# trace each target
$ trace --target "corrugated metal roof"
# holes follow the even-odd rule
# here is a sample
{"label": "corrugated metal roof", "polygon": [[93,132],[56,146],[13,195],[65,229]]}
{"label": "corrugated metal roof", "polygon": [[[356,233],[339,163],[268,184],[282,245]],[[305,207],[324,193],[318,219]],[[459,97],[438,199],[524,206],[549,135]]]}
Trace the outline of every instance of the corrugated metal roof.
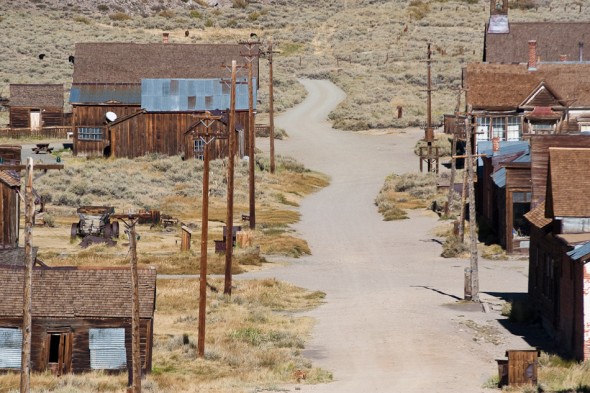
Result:
{"label": "corrugated metal roof", "polygon": [[578,246],[577,246],[572,250],[566,253],[573,260],[577,260],[589,254],[590,254],[590,242],[587,242],[583,244]]}
{"label": "corrugated metal roof", "polygon": [[486,154],[487,156],[496,155],[510,155],[515,154],[519,152],[529,152],[529,145],[528,141],[500,141],[500,147],[498,151],[494,153],[493,150],[492,141],[479,141],[477,144],[478,154]]}
{"label": "corrugated metal roof", "polygon": [[105,103],[111,101],[123,104],[134,104],[139,105],[141,102],[141,85],[137,84],[80,84],[76,85],[73,85],[71,89],[69,102],[73,104],[84,104]]}
{"label": "corrugated metal roof", "polygon": [[505,187],[506,183],[506,169],[503,167],[497,171],[493,174],[491,175],[494,182],[499,188],[501,188]]}
{"label": "corrugated metal roof", "polygon": [[[141,107],[151,112],[168,111],[190,111],[223,110],[230,107],[230,92],[229,81],[218,79],[143,79],[141,87]],[[236,110],[248,110],[249,104],[247,78],[239,78],[236,87]],[[256,106],[256,81],[254,77],[253,87],[254,85],[254,109]]]}

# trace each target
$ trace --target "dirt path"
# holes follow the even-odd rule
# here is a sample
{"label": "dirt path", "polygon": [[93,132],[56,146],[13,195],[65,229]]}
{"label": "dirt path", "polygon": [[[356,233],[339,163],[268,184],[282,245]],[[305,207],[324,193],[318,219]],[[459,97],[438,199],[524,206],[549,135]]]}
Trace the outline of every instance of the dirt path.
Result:
{"label": "dirt path", "polygon": [[[326,119],[329,112],[345,95],[328,81],[302,81],[310,95],[304,102],[277,119],[277,125],[287,130],[290,139],[277,142],[277,154],[294,156],[309,168],[329,174],[332,179],[329,187],[305,199],[301,207],[302,220],[295,228],[310,244],[313,256],[290,262],[288,266],[257,273],[254,277],[271,276],[308,288],[327,292],[327,304],[307,314],[319,321],[304,354],[317,365],[333,372],[335,382],[324,385],[302,385],[301,391],[350,393],[367,392],[483,392],[482,384],[497,371],[494,359],[502,356],[505,350],[528,347],[521,339],[507,333],[497,321],[500,312],[483,313],[480,306],[456,304],[463,295],[463,271],[469,261],[440,259],[441,246],[432,240],[432,229],[438,225],[436,216],[423,211],[412,212],[410,221],[384,222],[376,210],[373,201],[385,178],[391,172],[401,173],[418,170],[418,160],[411,150],[421,132],[416,130],[377,136],[332,130]],[[498,296],[515,292],[526,292],[526,265],[524,261],[502,262],[485,261],[480,269],[482,298],[498,303]]]}

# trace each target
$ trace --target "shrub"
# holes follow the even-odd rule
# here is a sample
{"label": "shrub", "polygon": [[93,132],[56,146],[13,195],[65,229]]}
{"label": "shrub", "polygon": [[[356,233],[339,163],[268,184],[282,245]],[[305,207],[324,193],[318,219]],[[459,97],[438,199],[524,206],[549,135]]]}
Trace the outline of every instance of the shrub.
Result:
{"label": "shrub", "polygon": [[248,5],[248,1],[246,0],[232,0],[232,8],[240,8],[242,9],[247,7]]}
{"label": "shrub", "polygon": [[452,258],[461,256],[464,253],[468,251],[467,245],[463,242],[456,236],[448,236],[443,245],[443,250],[441,256],[445,258]]}
{"label": "shrub", "polygon": [[202,13],[197,10],[192,10],[189,14],[190,17],[194,19],[202,19],[203,17]]}
{"label": "shrub", "polygon": [[205,22],[205,27],[212,27],[214,26],[214,22],[213,20],[208,18]]}
{"label": "shrub", "polygon": [[76,16],[75,18],[74,16],[74,21],[80,23],[88,25],[91,23],[89,19],[83,16]]}
{"label": "shrub", "polygon": [[99,4],[97,7],[98,10],[102,12],[105,12],[109,10],[109,9],[108,5],[104,4]]}
{"label": "shrub", "polygon": [[109,17],[111,20],[116,21],[123,21],[130,20],[131,18],[130,16],[123,12],[115,12],[117,13],[110,14]]}
{"label": "shrub", "polygon": [[175,12],[172,10],[163,10],[159,12],[158,15],[162,17],[167,18],[169,19],[174,17],[175,16]]}

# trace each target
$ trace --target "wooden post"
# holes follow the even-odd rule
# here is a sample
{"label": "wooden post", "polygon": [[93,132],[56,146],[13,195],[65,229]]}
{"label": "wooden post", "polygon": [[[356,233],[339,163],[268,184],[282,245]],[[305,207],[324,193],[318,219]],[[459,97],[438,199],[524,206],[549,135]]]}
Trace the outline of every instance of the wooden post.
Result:
{"label": "wooden post", "polygon": [[188,227],[183,225],[181,228],[181,250],[182,252],[187,251],[189,251],[191,247],[191,243],[192,231]]}
{"label": "wooden post", "polygon": [[131,259],[131,264],[130,268],[131,272],[132,292],[132,372],[132,393],[141,393],[141,367],[140,344],[140,325],[139,298],[139,283],[137,261],[137,240],[135,227],[138,219],[131,219],[129,223],[125,223],[129,232],[129,244]]}
{"label": "wooden post", "polygon": [[[476,229],[475,195],[474,184],[474,167],[472,145],[473,125],[473,117],[470,109],[466,121],[466,148],[468,157],[467,161],[468,167],[467,166],[468,180],[469,198],[470,244],[471,291],[470,297],[469,299],[474,302],[479,302],[479,291],[478,268],[477,234]],[[468,294],[464,294],[466,299]]]}
{"label": "wooden post", "polygon": [[197,351],[198,357],[204,358],[205,346],[206,291],[207,287],[207,249],[208,227],[209,177],[209,144],[205,142],[204,151],[203,188],[202,205],[201,255],[200,262],[200,293],[199,302],[198,325],[198,336]]}
{"label": "wooden post", "polygon": [[456,174],[456,162],[454,156],[456,155],[457,139],[456,129],[453,133],[452,147],[451,158],[451,171],[448,196],[447,203],[445,207],[445,216],[448,217],[450,216],[450,211],[452,210],[452,206],[454,193],[454,185]]}
{"label": "wooden post", "polygon": [[33,262],[32,232],[34,211],[33,180],[33,161],[30,157],[27,162],[26,171],[25,196],[25,260],[23,302],[23,318],[22,333],[23,337],[22,342],[20,392],[21,393],[30,393],[31,351],[32,327],[32,280]]}
{"label": "wooden post", "polygon": [[250,229],[254,230],[256,225],[255,212],[255,152],[254,154],[255,146],[255,132],[253,106],[253,72],[252,61],[248,61],[248,80],[249,102],[249,113],[248,117],[249,125],[249,199],[249,223]]}
{"label": "wooden post", "polygon": [[[230,232],[233,227],[234,181],[234,156],[235,134],[235,112],[236,90],[236,76],[237,70],[236,61],[233,59],[231,71],[230,106],[228,126],[228,143],[229,147],[228,164],[227,199],[227,206],[226,227]],[[231,296],[232,278],[232,265],[233,247],[232,232],[226,235],[225,268],[224,294]],[[255,130],[251,128],[251,133]]]}
{"label": "wooden post", "polygon": [[459,238],[461,243],[465,242],[464,241],[465,219],[465,210],[467,190],[467,172],[464,167],[463,180],[462,190],[461,207],[459,227]]}
{"label": "wooden post", "polygon": [[270,159],[270,173],[274,175],[275,169],[275,161],[274,126],[274,100],[273,77],[273,53],[272,42],[269,38],[268,47],[269,76],[269,117]]}

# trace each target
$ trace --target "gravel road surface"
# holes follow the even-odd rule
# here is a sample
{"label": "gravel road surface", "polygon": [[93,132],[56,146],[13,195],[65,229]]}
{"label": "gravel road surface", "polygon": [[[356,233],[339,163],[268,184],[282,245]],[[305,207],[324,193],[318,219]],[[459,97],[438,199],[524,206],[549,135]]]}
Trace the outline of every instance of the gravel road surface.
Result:
{"label": "gravel road surface", "polygon": [[[412,149],[422,133],[419,129],[397,131],[378,136],[333,130],[326,116],[344,97],[344,93],[329,81],[302,80],[309,94],[304,102],[276,119],[276,124],[287,131],[289,139],[277,142],[277,154],[293,156],[309,168],[328,174],[331,178],[330,186],[306,198],[301,205],[302,219],[295,227],[299,234],[309,242],[313,256],[290,261],[284,266],[248,275],[255,278],[274,277],[314,290],[327,292],[326,304],[306,314],[318,321],[304,353],[316,365],[333,372],[335,381],[331,384],[290,386],[285,388],[313,392],[355,393],[364,392],[437,392],[470,393],[487,391],[481,386],[498,371],[494,359],[503,356],[505,350],[528,348],[528,344],[520,337],[511,334],[502,326],[499,310],[503,298],[527,291],[527,265],[525,261],[481,261],[480,272],[481,298],[493,305],[490,313],[483,312],[481,305],[458,303],[463,296],[463,272],[468,260],[440,258],[441,245],[434,240],[433,229],[439,224],[437,216],[426,211],[413,211],[409,220],[385,222],[375,209],[374,200],[387,174],[417,171],[419,162]],[[266,149],[264,140],[260,140],[259,147]]]}

